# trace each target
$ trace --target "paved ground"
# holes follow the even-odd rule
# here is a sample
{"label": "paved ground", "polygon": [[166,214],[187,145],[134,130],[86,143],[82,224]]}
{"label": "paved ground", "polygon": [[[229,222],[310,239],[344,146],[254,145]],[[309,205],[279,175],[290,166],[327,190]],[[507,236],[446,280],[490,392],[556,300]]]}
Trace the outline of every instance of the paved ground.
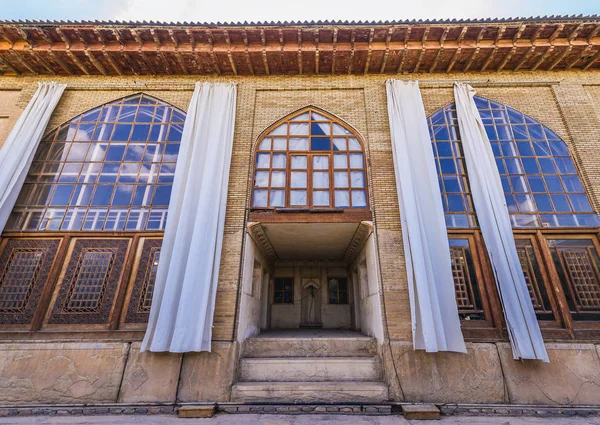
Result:
{"label": "paved ground", "polygon": [[31,425],[124,425],[128,424],[137,425],[317,425],[338,425],[342,424],[363,425],[523,425],[600,425],[600,418],[537,418],[525,417],[521,418],[511,417],[447,417],[439,421],[408,421],[400,416],[354,416],[332,415],[237,415],[219,414],[210,419],[180,419],[172,415],[132,416],[91,416],[83,417],[61,416],[36,416],[17,418],[0,418],[0,424]]}

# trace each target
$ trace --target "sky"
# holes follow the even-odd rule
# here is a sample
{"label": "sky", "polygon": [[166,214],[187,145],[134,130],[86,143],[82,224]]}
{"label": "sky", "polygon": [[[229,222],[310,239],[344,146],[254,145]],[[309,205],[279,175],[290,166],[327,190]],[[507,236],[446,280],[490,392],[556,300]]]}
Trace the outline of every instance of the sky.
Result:
{"label": "sky", "polygon": [[390,0],[177,0],[0,0],[0,19],[73,20],[121,20],[177,22],[231,22],[313,20],[389,20],[504,17],[524,17],[545,15],[600,14],[600,0]]}

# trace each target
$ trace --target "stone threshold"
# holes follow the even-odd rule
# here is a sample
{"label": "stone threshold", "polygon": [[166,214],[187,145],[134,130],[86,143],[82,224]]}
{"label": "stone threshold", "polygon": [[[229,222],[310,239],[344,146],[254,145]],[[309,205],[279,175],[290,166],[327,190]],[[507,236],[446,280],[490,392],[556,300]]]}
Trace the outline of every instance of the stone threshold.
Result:
{"label": "stone threshold", "polygon": [[[92,404],[46,404],[15,406],[0,406],[0,417],[31,416],[82,416],[105,415],[139,415],[178,414],[180,407],[185,406],[215,406],[217,412],[236,414],[309,414],[386,415],[402,413],[402,405],[424,406],[432,403],[404,403],[400,402],[372,403],[264,403],[250,402],[246,403],[226,402],[213,403],[201,402],[191,403],[163,404],[142,403],[134,404],[104,403]],[[439,408],[442,416],[521,416],[554,417],[600,417],[600,405],[583,405],[561,406],[509,404],[443,404],[433,403]]]}

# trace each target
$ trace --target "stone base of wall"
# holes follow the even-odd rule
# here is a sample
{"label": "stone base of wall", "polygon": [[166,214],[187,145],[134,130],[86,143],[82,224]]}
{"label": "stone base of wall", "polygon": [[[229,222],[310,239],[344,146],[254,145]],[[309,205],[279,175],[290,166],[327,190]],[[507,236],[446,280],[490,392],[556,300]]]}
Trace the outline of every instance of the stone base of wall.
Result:
{"label": "stone base of wall", "polygon": [[399,401],[442,404],[447,403],[478,403],[546,405],[551,406],[600,405],[600,347],[592,344],[560,343],[546,343],[550,363],[535,361],[514,361],[509,343],[467,343],[467,354],[455,353],[429,353],[413,350],[411,343],[393,342],[382,347],[387,379],[390,389],[390,396]]}
{"label": "stone base of wall", "polygon": [[213,342],[212,353],[140,353],[140,343],[80,342],[23,342],[19,343],[0,344],[0,399],[3,406],[21,406],[39,404],[89,404],[112,403],[132,404],[137,403],[162,403],[173,404],[177,402],[228,401],[231,385],[234,379],[237,360],[237,343]]}

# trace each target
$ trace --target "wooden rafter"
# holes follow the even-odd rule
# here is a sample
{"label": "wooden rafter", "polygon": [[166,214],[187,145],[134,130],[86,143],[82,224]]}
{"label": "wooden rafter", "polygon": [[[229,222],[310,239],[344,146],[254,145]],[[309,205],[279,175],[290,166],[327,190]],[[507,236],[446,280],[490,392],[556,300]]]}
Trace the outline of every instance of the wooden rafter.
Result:
{"label": "wooden rafter", "polygon": [[173,72],[167,59],[162,50],[161,51],[162,44],[155,29],[151,29],[150,32],[156,45],[156,51],[158,56],[163,62],[165,66],[165,69],[168,75],[172,75],[174,73]]}
{"label": "wooden rafter", "polygon": [[572,50],[573,46],[572,45],[567,48],[551,63],[547,69],[547,71],[550,71],[554,69]]}
{"label": "wooden rafter", "polygon": [[430,27],[426,27],[421,40],[421,46],[422,46],[418,56],[417,61],[414,67],[412,72],[414,73],[418,72],[420,65],[426,50],[426,44],[428,36],[430,31]]}
{"label": "wooden rafter", "polygon": [[278,32],[279,41],[279,45],[280,57],[283,75],[286,71],[285,62],[284,43],[284,39],[283,30],[280,29]]}
{"label": "wooden rafter", "polygon": [[191,43],[192,54],[194,58],[192,63],[195,63],[196,67],[201,74],[203,70],[200,66],[200,59],[197,50],[197,41],[195,35],[193,31],[189,29],[186,29],[186,33],[187,33],[190,39]]}
{"label": "wooden rafter", "polygon": [[319,75],[319,54],[320,56],[319,47],[319,29],[316,29],[315,32],[315,73]]}
{"label": "wooden rafter", "polygon": [[429,73],[432,73],[436,68],[443,53],[444,49],[444,42],[446,38],[450,28],[448,26],[444,31],[440,39],[440,44],[439,49],[433,62],[430,68],[429,69]]}
{"label": "wooden rafter", "polygon": [[299,74],[302,75],[303,71],[302,54],[302,30],[298,28],[297,35],[297,40],[298,48],[297,57]]}
{"label": "wooden rafter", "polygon": [[348,69],[348,75],[352,74],[354,60],[355,54],[355,45],[356,33],[355,29],[352,29],[351,36],[350,48],[351,50]]}
{"label": "wooden rafter", "polygon": [[372,55],[372,49],[374,33],[374,28],[371,28],[369,33],[368,44],[368,49],[367,58],[365,63],[364,74],[368,73],[370,63]]}
{"label": "wooden rafter", "polygon": [[260,32],[261,43],[262,49],[262,54],[263,64],[265,68],[265,71],[266,75],[270,75],[270,72],[266,50],[266,37],[264,29],[261,29]]}
{"label": "wooden rafter", "polygon": [[249,47],[249,43],[248,39],[247,32],[245,29],[242,33],[244,42],[245,52],[245,56],[248,68],[249,68],[251,75],[254,75],[254,70],[248,48]]}
{"label": "wooden rafter", "polygon": [[390,51],[390,41],[394,32],[394,28],[390,27],[387,32],[386,37],[385,44],[386,42],[386,47],[383,60],[382,59],[382,64],[380,69],[380,73],[383,74],[387,65],[388,60]]}
{"label": "wooden rafter", "polygon": [[85,75],[90,75],[89,71],[83,64],[79,59],[71,50],[71,43],[66,36],[63,31],[59,28],[57,28],[56,31],[59,36],[64,43],[66,48],[66,52],[69,57]]}
{"label": "wooden rafter", "polygon": [[216,56],[214,52],[214,40],[212,35],[212,31],[207,29],[205,32],[207,39],[209,43],[209,49],[210,47],[209,54],[210,54],[214,69],[217,75],[221,75],[222,73],[217,60]]}
{"label": "wooden rafter", "polygon": [[413,28],[409,26],[407,29],[404,40],[404,42],[401,59],[397,68],[396,73],[399,74],[403,72],[403,68],[406,58],[408,50],[408,44],[410,36],[412,29]]}
{"label": "wooden rafter", "polygon": [[233,57],[232,52],[232,48],[229,33],[227,29],[226,30],[225,28],[224,33],[226,39],[227,51],[227,55],[234,75],[238,75],[237,67],[236,66]]}
{"label": "wooden rafter", "polygon": [[175,55],[179,65],[185,75],[189,75],[190,73],[181,54],[179,50],[179,44],[176,38],[175,37],[172,29],[168,29],[168,33],[175,47]]}
{"label": "wooden rafter", "polygon": [[494,58],[498,50],[498,44],[507,28],[506,26],[501,26],[498,31],[497,35],[495,39],[494,46],[488,57],[482,66],[481,71],[482,73],[487,68]]}
{"label": "wooden rafter", "polygon": [[599,49],[594,56],[591,57],[588,62],[583,68],[584,72],[585,71],[592,67],[591,66],[595,64],[595,63],[600,57],[600,49]]}

